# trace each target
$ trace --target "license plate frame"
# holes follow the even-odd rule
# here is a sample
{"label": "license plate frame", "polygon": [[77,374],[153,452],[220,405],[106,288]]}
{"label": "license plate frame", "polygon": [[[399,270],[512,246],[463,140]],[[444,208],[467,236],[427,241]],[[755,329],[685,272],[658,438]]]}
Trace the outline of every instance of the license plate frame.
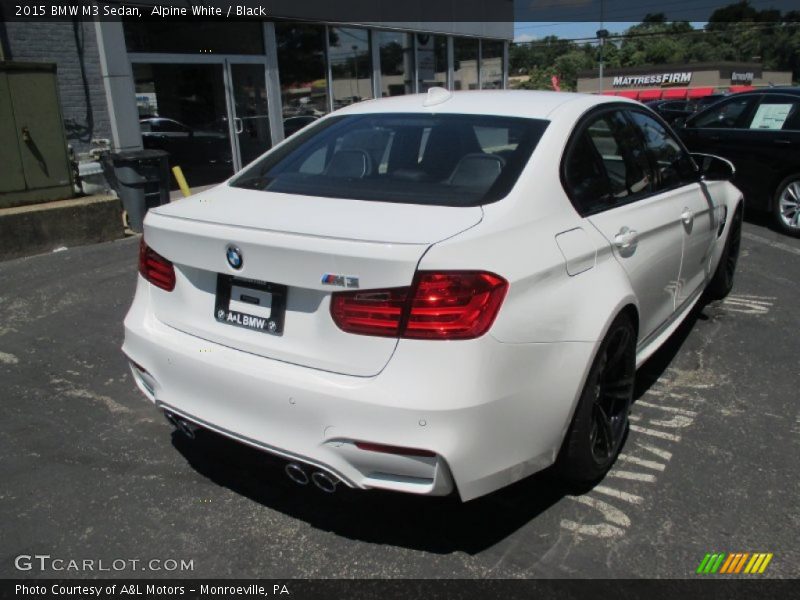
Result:
{"label": "license plate frame", "polygon": [[[225,324],[267,334],[279,336],[283,335],[287,292],[287,286],[279,284],[235,277],[230,275],[218,274],[214,314],[216,321]],[[230,309],[231,291],[233,286],[271,294],[271,313],[268,318],[249,314],[236,310]]]}

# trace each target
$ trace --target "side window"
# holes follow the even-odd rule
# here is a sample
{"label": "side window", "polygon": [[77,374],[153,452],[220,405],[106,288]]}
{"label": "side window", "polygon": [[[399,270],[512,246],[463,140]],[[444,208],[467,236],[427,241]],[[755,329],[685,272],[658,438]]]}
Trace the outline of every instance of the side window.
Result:
{"label": "side window", "polygon": [[636,111],[629,111],[632,120],[641,133],[648,154],[652,163],[656,170],[655,185],[657,191],[672,188],[696,180],[695,170],[691,159],[671,133],[660,123],[649,115]]}
{"label": "side window", "polygon": [[719,103],[707,110],[699,114],[696,118],[691,121],[690,126],[696,128],[741,128],[746,126],[748,116],[757,99],[754,95],[741,98],[734,97]]}
{"label": "side window", "polygon": [[613,206],[613,199],[610,192],[608,180],[600,157],[587,131],[583,130],[572,142],[564,161],[564,183],[568,194],[575,208],[581,215],[592,214]]}
{"label": "side window", "polygon": [[787,96],[765,96],[762,101],[756,109],[749,124],[749,129],[768,130],[783,130],[798,129],[799,120],[798,115],[800,111],[800,103],[797,99]]}
{"label": "side window", "polygon": [[600,156],[609,181],[611,193],[615,199],[627,201],[650,191],[651,185],[650,167],[643,148],[636,132],[620,111],[615,111],[604,114],[587,127],[587,132],[596,150]]}
{"label": "side window", "polygon": [[580,214],[591,214],[630,202],[652,191],[652,177],[649,164],[637,132],[619,110],[603,113],[585,125],[569,149],[564,164],[564,178],[567,191]]}

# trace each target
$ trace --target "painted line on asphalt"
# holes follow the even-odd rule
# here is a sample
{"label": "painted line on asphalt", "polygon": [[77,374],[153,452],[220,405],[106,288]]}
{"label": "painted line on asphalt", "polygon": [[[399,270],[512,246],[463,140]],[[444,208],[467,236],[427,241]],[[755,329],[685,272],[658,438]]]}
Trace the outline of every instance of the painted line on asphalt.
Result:
{"label": "painted line on asphalt", "polygon": [[640,458],[636,456],[624,454],[619,454],[618,458],[623,461],[634,464],[657,471],[664,471],[666,466],[665,464]]}
{"label": "painted line on asphalt", "polygon": [[592,491],[607,495],[636,505],[643,503],[643,497],[606,486],[602,485],[596,485]]}
{"label": "painted line on asphalt", "polygon": [[774,248],[778,249],[800,256],[800,248],[788,245],[781,242],[776,242],[760,236],[747,232],[743,232],[741,236],[746,239],[764,244]]}
{"label": "painted line on asphalt", "polygon": [[637,426],[639,425],[630,424],[630,429],[635,432],[650,436],[675,442],[679,442],[681,438],[679,435],[677,435],[648,428]]}

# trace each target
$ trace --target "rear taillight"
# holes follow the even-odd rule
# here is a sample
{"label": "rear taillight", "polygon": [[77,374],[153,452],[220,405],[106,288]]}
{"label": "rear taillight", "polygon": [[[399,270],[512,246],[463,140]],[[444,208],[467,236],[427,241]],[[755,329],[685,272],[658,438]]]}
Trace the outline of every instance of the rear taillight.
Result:
{"label": "rear taillight", "polygon": [[139,259],[139,272],[147,281],[156,286],[167,291],[172,291],[175,286],[175,273],[173,264],[146,245],[143,237],[140,242]]}
{"label": "rear taillight", "polygon": [[494,321],[508,289],[508,281],[492,273],[467,271],[433,272],[419,271],[411,287],[332,293],[331,312],[336,325],[346,332],[366,335],[423,339],[438,339],[447,340],[476,338],[488,331]]}

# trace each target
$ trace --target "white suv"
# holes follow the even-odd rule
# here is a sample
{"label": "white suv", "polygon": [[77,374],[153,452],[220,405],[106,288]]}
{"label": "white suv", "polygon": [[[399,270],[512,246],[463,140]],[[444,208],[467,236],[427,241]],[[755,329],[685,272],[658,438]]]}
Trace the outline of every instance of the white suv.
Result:
{"label": "white suv", "polygon": [[616,458],[626,432],[636,368],[661,345],[704,294],[720,298],[730,290],[738,252],[742,210],[742,194],[729,182],[730,164],[708,156],[700,168],[660,118],[639,103],[601,96],[525,91],[449,92],[437,88],[426,94],[365,102],[333,113],[282,142],[225,184],[149,212],[145,222],[135,299],[125,321],[125,351],[140,389],[186,434],[203,427],[285,458],[289,477],[333,492],[339,484],[442,496],[456,490],[466,502],[555,464],[565,477],[588,482],[601,478]]}

